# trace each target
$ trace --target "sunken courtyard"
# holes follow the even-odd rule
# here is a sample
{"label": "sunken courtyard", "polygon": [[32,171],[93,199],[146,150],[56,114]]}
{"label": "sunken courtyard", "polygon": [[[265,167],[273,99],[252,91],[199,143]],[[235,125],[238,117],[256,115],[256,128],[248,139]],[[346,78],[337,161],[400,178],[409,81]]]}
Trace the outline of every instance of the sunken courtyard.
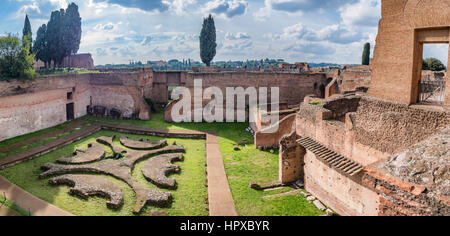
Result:
{"label": "sunken courtyard", "polygon": [[[305,62],[298,71],[268,70],[227,70],[217,67],[198,67],[188,71],[160,71],[149,68],[125,69],[95,69],[90,55],[81,56],[73,61],[90,72],[83,73],[41,76],[31,81],[0,81],[0,200],[11,202],[25,214],[40,216],[59,215],[101,216],[338,216],[450,216],[450,74],[446,71],[430,71],[422,69],[424,44],[450,44],[450,0],[383,0],[373,59],[369,65],[349,65],[338,68],[309,68]],[[279,87],[279,103],[271,103],[270,93],[266,108],[249,109],[249,95],[245,107],[232,106],[233,112],[245,114],[246,121],[236,119],[232,122],[175,122],[173,112],[186,98],[171,96],[171,87],[185,87],[194,94],[200,79],[204,88],[215,87],[226,95],[228,87],[253,88]],[[194,97],[189,102],[191,110],[181,112],[192,114],[211,105],[212,98]],[[275,124],[268,121],[274,115],[280,118]],[[199,98],[201,107],[195,106]]]}

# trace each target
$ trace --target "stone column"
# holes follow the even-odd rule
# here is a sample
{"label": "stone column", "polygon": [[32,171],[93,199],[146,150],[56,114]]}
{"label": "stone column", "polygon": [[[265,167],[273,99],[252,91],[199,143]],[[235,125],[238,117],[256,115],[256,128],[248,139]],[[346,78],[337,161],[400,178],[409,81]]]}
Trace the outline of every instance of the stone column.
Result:
{"label": "stone column", "polygon": [[281,183],[291,183],[299,180],[304,180],[304,157],[306,153],[306,149],[297,143],[297,135],[295,131],[290,134],[283,137],[280,142],[279,165],[279,179]]}

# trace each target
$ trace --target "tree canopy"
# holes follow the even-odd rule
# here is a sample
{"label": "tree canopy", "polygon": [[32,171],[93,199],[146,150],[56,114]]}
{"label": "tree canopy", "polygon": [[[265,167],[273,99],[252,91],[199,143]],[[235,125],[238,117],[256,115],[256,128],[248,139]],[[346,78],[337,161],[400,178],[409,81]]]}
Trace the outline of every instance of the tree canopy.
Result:
{"label": "tree canopy", "polygon": [[35,52],[35,55],[36,59],[41,61],[45,63],[46,67],[50,64],[51,60],[48,44],[47,33],[47,28],[46,24],[44,24],[38,29],[36,39],[33,46],[33,52]]}
{"label": "tree canopy", "polygon": [[0,76],[4,78],[22,78],[26,79],[33,78],[35,74],[33,66],[34,55],[30,53],[30,41],[29,37],[23,37],[23,41],[22,44],[17,36],[8,35],[6,36],[0,37]]}
{"label": "tree canopy", "polygon": [[438,71],[442,71],[446,70],[446,68],[444,64],[438,59],[434,58],[428,58],[423,60],[422,69],[425,70]]}
{"label": "tree canopy", "polygon": [[216,49],[217,45],[216,40],[216,30],[214,20],[213,18],[210,14],[209,17],[204,19],[203,25],[200,36],[200,53],[201,59],[209,68],[211,61],[212,61],[216,54]]}
{"label": "tree canopy", "polygon": [[71,3],[66,10],[62,9],[57,11],[52,12],[49,22],[45,25],[43,25],[39,28],[35,42],[35,46],[33,48],[36,55],[36,59],[43,61],[48,67],[53,61],[54,67],[59,67],[62,65],[64,58],[68,57],[78,52],[81,40],[82,29],[81,28],[81,19],[78,7],[75,3]]}
{"label": "tree canopy", "polygon": [[82,29],[81,28],[81,18],[79,12],[78,7],[75,3],[71,3],[68,7],[65,13],[63,25],[63,41],[65,44],[65,54],[69,55],[75,54],[78,52],[81,40]]}

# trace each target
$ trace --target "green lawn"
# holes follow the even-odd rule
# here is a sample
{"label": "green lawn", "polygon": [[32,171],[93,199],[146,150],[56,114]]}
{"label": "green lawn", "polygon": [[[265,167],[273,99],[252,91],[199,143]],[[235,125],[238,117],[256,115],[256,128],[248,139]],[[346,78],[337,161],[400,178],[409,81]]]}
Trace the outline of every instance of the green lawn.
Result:
{"label": "green lawn", "polygon": [[[125,123],[153,128],[177,130],[213,130],[217,131],[220,146],[232,194],[239,215],[246,216],[316,216],[325,214],[318,210],[301,195],[276,198],[265,200],[263,196],[286,192],[292,190],[288,188],[265,192],[249,188],[250,179],[259,182],[278,180],[278,150],[274,150],[273,154],[268,151],[260,151],[253,146],[253,136],[244,130],[250,125],[246,123],[191,123],[177,124],[164,122],[162,113],[154,114],[151,121],[127,120],[118,120],[88,116],[81,118],[90,121],[99,121],[107,123]],[[98,198],[92,198],[87,201],[67,196],[67,187],[51,187],[44,181],[37,180],[37,176],[42,172],[38,168],[46,162],[54,161],[62,155],[66,155],[74,150],[75,146],[86,145],[93,138],[102,135],[114,133],[107,131],[102,131],[76,143],[55,151],[37,159],[8,168],[0,172],[3,176],[39,197],[60,207],[65,210],[80,215],[129,215],[135,201],[127,201],[130,197],[134,199],[132,190],[122,182],[109,177],[120,185],[124,190],[125,204],[123,208],[118,211],[105,210],[105,200]],[[204,140],[190,140],[180,139],[176,142],[188,148],[185,162],[181,164],[182,173],[171,176],[177,179],[179,188],[172,192],[174,196],[174,201],[170,209],[161,209],[149,206],[145,209],[143,215],[150,215],[154,212],[164,212],[170,215],[207,215],[206,206],[204,199],[207,193],[207,189],[204,185],[206,179],[205,174],[205,159]],[[146,182],[139,170],[143,163],[139,163],[132,174],[142,183],[154,187]],[[247,140],[247,146],[241,146],[241,151],[234,151],[233,147],[243,142]],[[168,139],[170,143],[174,139]],[[126,135],[132,137],[138,136]]]}

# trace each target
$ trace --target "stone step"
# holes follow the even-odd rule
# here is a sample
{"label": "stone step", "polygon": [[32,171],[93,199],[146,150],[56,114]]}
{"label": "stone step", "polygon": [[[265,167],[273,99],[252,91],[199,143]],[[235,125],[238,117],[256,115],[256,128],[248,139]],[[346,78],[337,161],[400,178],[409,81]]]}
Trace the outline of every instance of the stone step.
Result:
{"label": "stone step", "polygon": [[353,176],[359,174],[363,170],[363,166],[360,164],[352,160],[329,149],[325,146],[308,137],[302,137],[296,141],[305,148],[313,153],[323,162],[328,165],[332,168],[337,170],[341,173],[348,176]]}

